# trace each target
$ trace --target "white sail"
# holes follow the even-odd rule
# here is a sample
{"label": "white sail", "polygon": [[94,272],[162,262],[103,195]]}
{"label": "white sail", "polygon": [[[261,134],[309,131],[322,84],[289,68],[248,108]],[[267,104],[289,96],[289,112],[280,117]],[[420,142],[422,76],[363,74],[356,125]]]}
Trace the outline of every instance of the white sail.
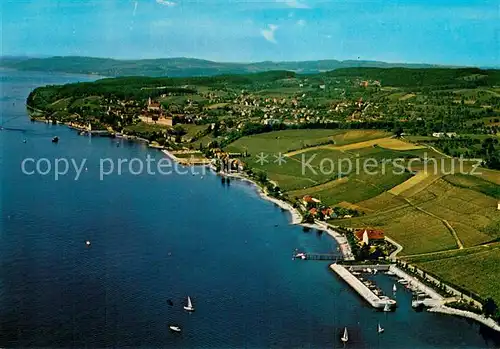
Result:
{"label": "white sail", "polygon": [[187,311],[194,311],[194,308],[191,300],[189,296],[187,298],[187,305],[183,308]]}
{"label": "white sail", "polygon": [[379,322],[378,327],[378,333],[380,333],[384,332],[384,330],[381,326]]}
{"label": "white sail", "polygon": [[345,327],[343,335],[341,338],[341,339],[343,342],[347,342],[348,340],[348,332],[346,327]]}

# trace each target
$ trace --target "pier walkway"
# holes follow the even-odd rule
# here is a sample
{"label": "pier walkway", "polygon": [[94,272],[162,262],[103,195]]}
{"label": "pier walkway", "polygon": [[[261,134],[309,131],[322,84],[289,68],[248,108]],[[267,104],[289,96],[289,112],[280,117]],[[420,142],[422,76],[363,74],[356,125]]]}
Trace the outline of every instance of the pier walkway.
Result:
{"label": "pier walkway", "polygon": [[336,261],[340,261],[344,258],[340,255],[336,254],[331,254],[311,253],[297,253],[293,255],[294,259],[311,260],[323,260]]}
{"label": "pier walkway", "polygon": [[390,307],[395,306],[396,302],[391,299],[381,299],[376,295],[365,285],[355,276],[350,272],[343,266],[338,264],[333,264],[329,267],[355,290],[362,297],[372,306],[379,309],[384,308],[387,303]]}

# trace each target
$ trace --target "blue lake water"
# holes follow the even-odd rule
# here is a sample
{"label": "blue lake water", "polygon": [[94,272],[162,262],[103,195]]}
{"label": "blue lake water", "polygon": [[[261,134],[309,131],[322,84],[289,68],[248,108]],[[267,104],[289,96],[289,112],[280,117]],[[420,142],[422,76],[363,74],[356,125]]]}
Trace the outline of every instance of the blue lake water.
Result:
{"label": "blue lake water", "polygon": [[[134,143],[103,138],[81,136],[66,127],[30,122],[25,109],[25,97],[35,86],[89,80],[85,77],[7,71],[1,71],[1,122],[4,128],[0,133],[1,152],[0,263],[0,347],[147,347],[199,348],[342,348],[340,337],[344,327],[348,327],[350,338],[347,348],[493,348],[500,345],[489,331],[470,321],[450,316],[413,311],[410,306],[411,295],[403,290],[397,292],[398,310],[389,314],[374,311],[329,270],[327,262],[293,261],[290,256],[295,248],[313,252],[336,252],[336,244],[330,237],[289,224],[289,214],[261,199],[251,185],[233,180],[226,186],[214,174],[196,175],[132,175],[126,167],[122,173],[99,178],[99,159],[145,159],[148,154],[157,161],[165,157],[162,153]],[[52,173],[45,176],[22,174],[21,163],[25,158],[54,160],[58,158],[74,159],[78,163],[87,158],[86,169],[75,182],[73,170],[55,181]],[[197,311],[189,315],[181,308],[189,294]],[[390,290],[393,281],[383,275],[376,277],[383,288]],[[173,323],[180,325],[184,333],[175,336],[166,327]],[[386,332],[378,336],[376,329],[380,321]],[[54,135],[61,137],[58,145],[50,142]],[[85,240],[91,240],[91,248],[86,247]],[[166,304],[169,298],[175,305]]]}

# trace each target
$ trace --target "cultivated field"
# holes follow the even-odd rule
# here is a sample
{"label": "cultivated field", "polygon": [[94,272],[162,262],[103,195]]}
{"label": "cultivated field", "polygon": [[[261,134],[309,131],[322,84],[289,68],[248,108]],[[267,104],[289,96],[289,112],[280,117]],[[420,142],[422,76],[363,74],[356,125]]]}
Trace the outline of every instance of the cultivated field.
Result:
{"label": "cultivated field", "polygon": [[[462,245],[466,248],[490,242],[500,238],[500,213],[497,209],[497,203],[500,198],[500,175],[495,171],[481,169],[482,177],[446,174],[454,167],[459,169],[457,160],[449,159],[439,152],[389,137],[384,131],[372,130],[287,130],[245,137],[226,147],[230,151],[248,151],[252,156],[246,160],[252,168],[266,172],[269,178],[277,183],[290,199],[311,195],[319,199],[324,205],[356,209],[362,216],[350,219],[334,219],[332,224],[350,227],[370,227],[383,229],[387,235],[403,245],[402,255],[412,255],[457,249]],[[367,173],[363,168],[364,161],[370,158],[377,162],[375,173]],[[392,171],[396,169],[395,159],[402,160],[398,163],[403,169],[411,163],[413,172],[405,171],[397,174]],[[261,152],[269,154],[266,164],[258,164],[255,155]],[[286,163],[279,164],[271,155],[287,152]],[[431,159],[444,160],[442,164]],[[426,164],[429,172],[424,172]]]}
{"label": "cultivated field", "polygon": [[308,147],[334,140],[334,136],[343,134],[346,130],[331,130],[319,129],[317,130],[287,130],[265,133],[240,138],[226,147],[226,150],[230,152],[242,152],[246,151],[252,155],[256,155],[262,152],[269,154],[285,153],[292,150]]}
{"label": "cultivated field", "polygon": [[391,194],[395,195],[399,195],[408,190],[418,185],[424,181],[430,176],[427,172],[421,171],[417,173],[417,174],[401,184],[394,187],[388,191]]}
{"label": "cultivated field", "polygon": [[361,227],[370,227],[383,229],[388,236],[403,245],[404,248],[400,255],[409,255],[454,249],[457,248],[455,241],[450,232],[440,220],[429,216],[415,208],[402,205],[401,207],[384,213],[377,213],[350,219],[345,219],[332,221],[333,224],[356,228]]}
{"label": "cultivated field", "polygon": [[[376,130],[341,130],[341,132],[335,135],[331,139],[333,144],[320,145],[315,147],[310,147],[305,150],[303,146],[286,154],[286,155],[291,157],[299,154],[305,152],[316,150],[326,149],[333,150],[339,150],[341,151],[350,149],[343,149],[343,147],[348,146],[354,146],[353,150],[354,149],[358,149],[366,146],[359,147],[354,145],[367,142],[375,142],[372,144],[376,144],[378,142],[376,140],[388,138],[388,133],[384,131]],[[325,143],[323,142],[317,142],[320,143]]]}
{"label": "cultivated field", "polygon": [[365,148],[374,146],[378,146],[384,148],[394,150],[411,150],[422,149],[425,147],[415,145],[411,143],[405,142],[399,139],[386,137],[387,138],[382,138],[349,144],[343,145],[336,147],[336,149],[341,150],[351,150]]}
{"label": "cultivated field", "polygon": [[498,281],[500,273],[500,243],[495,244],[440,254],[409,258],[409,261],[417,265],[423,269],[440,277],[454,284],[470,290],[484,298],[491,297],[495,299],[498,305],[500,302],[500,289]]}

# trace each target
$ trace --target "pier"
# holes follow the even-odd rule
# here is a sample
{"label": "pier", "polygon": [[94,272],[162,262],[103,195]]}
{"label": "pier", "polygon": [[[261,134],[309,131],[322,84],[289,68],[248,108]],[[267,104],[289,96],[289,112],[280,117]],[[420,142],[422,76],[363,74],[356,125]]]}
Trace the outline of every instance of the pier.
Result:
{"label": "pier", "polygon": [[387,305],[391,307],[395,306],[396,301],[389,299],[383,299],[378,296],[374,293],[364,284],[355,276],[348,270],[344,266],[337,264],[332,264],[330,267],[334,272],[354,289],[363,298],[373,307],[378,309],[382,309]]}
{"label": "pier", "polygon": [[342,260],[342,256],[335,254],[331,254],[311,253],[297,253],[295,254],[294,255],[294,259],[311,260],[324,260],[337,261]]}

